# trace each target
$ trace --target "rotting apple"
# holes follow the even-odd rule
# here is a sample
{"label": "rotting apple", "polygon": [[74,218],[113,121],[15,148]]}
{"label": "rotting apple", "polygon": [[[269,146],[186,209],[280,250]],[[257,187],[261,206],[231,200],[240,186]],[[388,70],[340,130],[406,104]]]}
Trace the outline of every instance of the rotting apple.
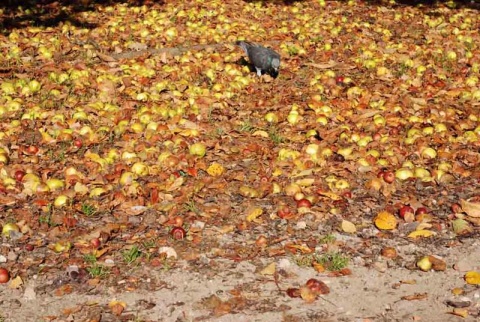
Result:
{"label": "rotting apple", "polygon": [[409,214],[414,215],[415,212],[413,208],[412,207],[408,205],[403,205],[399,210],[399,216],[403,219],[405,219],[406,215]]}
{"label": "rotting apple", "polygon": [[0,268],[0,282],[1,284],[6,283],[9,281],[10,277],[8,270],[4,268]]}
{"label": "rotting apple", "polygon": [[308,199],[304,198],[303,199],[297,200],[296,203],[298,208],[302,208],[302,207],[306,208],[310,208],[312,207],[312,203]]}
{"label": "rotting apple", "polygon": [[181,227],[174,227],[170,232],[171,237],[177,240],[181,240],[185,238],[186,236],[186,231]]}
{"label": "rotting apple", "polygon": [[393,183],[395,179],[395,174],[391,171],[385,171],[382,176],[383,180],[387,183]]}

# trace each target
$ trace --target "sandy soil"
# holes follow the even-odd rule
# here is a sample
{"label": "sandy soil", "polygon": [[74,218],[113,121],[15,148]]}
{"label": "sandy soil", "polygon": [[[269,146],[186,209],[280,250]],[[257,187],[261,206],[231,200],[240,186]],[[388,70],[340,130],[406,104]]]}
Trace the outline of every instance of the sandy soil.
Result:
{"label": "sandy soil", "polygon": [[[26,281],[19,289],[11,289],[5,284],[0,287],[0,313],[4,322],[33,321],[259,321],[478,321],[480,309],[480,288],[465,284],[463,277],[466,271],[480,268],[480,240],[466,239],[454,246],[445,246],[433,244],[418,246],[407,242],[396,245],[400,257],[394,261],[385,259],[378,255],[380,246],[371,246],[371,260],[365,260],[365,256],[353,257],[350,266],[353,274],[349,276],[335,277],[317,273],[311,268],[300,267],[289,257],[268,258],[251,261],[240,261],[210,259],[206,256],[194,261],[181,260],[172,270],[149,267],[136,267],[131,279],[117,281],[112,285],[92,285],[82,282],[76,282],[61,274],[55,279],[40,276]],[[290,287],[299,287],[312,277],[320,279],[330,287],[331,293],[318,298],[314,303],[305,303],[302,299],[287,297],[285,290]],[[441,257],[447,262],[447,270],[442,272],[423,272],[413,268],[412,264],[421,253],[427,253]],[[468,305],[469,317],[463,318],[451,314],[453,307],[447,301]],[[120,316],[113,315],[109,304],[113,299],[126,303],[125,309]],[[262,270],[272,262],[276,263],[277,281],[270,274],[262,274]],[[457,287],[466,291],[461,295],[453,295],[451,290]],[[357,238],[348,238],[346,242],[355,245]],[[418,294],[416,301],[402,298]]]}

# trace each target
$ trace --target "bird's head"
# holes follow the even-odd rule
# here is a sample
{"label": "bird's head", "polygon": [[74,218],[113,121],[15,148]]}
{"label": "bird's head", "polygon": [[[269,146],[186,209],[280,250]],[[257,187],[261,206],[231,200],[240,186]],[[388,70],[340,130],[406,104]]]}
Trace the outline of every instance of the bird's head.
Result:
{"label": "bird's head", "polygon": [[280,60],[277,58],[273,58],[271,62],[271,68],[272,68],[274,72],[278,73],[278,72],[280,65]]}

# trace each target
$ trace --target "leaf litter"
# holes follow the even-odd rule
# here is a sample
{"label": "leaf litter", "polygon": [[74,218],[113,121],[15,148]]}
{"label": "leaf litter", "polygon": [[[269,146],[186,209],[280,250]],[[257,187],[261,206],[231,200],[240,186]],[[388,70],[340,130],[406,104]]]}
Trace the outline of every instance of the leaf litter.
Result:
{"label": "leaf litter", "polygon": [[[456,263],[478,234],[479,127],[478,104],[478,19],[475,11],[444,4],[421,8],[350,2],[299,1],[292,4],[227,1],[177,1],[142,5],[89,4],[94,10],[65,6],[85,24],[81,27],[64,20],[48,27],[41,24],[43,16],[61,9],[59,3],[52,3],[36,25],[21,23],[27,11],[2,6],[1,16],[19,20],[19,25],[2,25],[4,57],[0,61],[0,184],[2,240],[1,263],[10,293],[18,296],[25,286],[29,300],[50,294],[69,304],[69,295],[84,294],[84,302],[59,311],[48,307],[35,318],[98,320],[100,315],[133,320],[136,303],[122,299],[129,292],[153,291],[161,297],[190,291],[179,272],[202,273],[209,278],[221,273],[230,291],[219,284],[198,294],[194,301],[202,306],[185,304],[186,299],[168,301],[171,307],[197,307],[191,318],[206,319],[237,314],[265,316],[283,311],[283,319],[307,319],[300,308],[325,300],[327,311],[315,311],[315,318],[324,315],[332,319],[345,313],[341,283],[352,283],[364,275],[370,288],[387,274],[399,274],[404,268],[419,279],[427,274],[445,274],[445,286],[476,292],[478,263],[465,272],[454,269]],[[241,61],[242,54],[232,44],[241,37],[275,49],[283,58],[278,78],[265,75],[258,77]],[[436,291],[425,284],[399,284],[412,289],[384,300],[397,308],[386,314],[366,296],[352,311],[356,318],[387,314],[394,318],[402,316],[402,301],[430,302]],[[465,309],[457,307],[449,313],[468,319],[479,315],[473,303]],[[108,290],[113,296],[105,302],[89,302],[88,297]],[[247,279],[242,290],[234,291],[243,274]],[[189,282],[198,288],[204,281],[198,275]],[[411,318],[423,315],[421,302]],[[166,313],[158,302],[151,310]],[[404,206],[414,209],[402,217]],[[1,299],[7,308],[17,304]],[[408,274],[389,284],[411,278]],[[453,276],[465,278],[463,286]],[[234,266],[246,263],[243,272]],[[2,310],[2,318],[12,315]]]}

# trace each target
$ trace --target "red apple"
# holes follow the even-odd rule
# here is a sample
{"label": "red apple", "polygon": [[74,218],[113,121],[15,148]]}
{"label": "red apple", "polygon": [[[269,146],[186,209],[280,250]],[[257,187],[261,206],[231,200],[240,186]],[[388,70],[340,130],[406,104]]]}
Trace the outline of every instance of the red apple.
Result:
{"label": "red apple", "polygon": [[382,176],[383,180],[387,183],[393,183],[395,179],[395,174],[391,171],[385,171]]}
{"label": "red apple", "polygon": [[79,149],[83,146],[83,142],[81,140],[77,139],[73,141],[73,145],[77,148]]}
{"label": "red apple", "polygon": [[8,282],[10,278],[8,270],[4,268],[0,268],[0,282],[1,284],[6,283]]}
{"label": "red apple", "polygon": [[286,292],[288,296],[293,298],[297,298],[301,297],[301,293],[299,288],[288,288]]}
{"label": "red apple", "polygon": [[464,212],[463,211],[463,210],[460,204],[456,203],[455,203],[453,204],[452,204],[451,208],[453,212],[454,213],[456,214]]}
{"label": "red apple", "polygon": [[415,212],[414,213],[414,209],[411,206],[407,205],[405,205],[401,207],[399,211],[399,216],[403,219],[410,214],[413,216]]}
{"label": "red apple", "polygon": [[28,146],[26,150],[28,154],[34,155],[38,153],[39,150],[37,146],[31,145],[32,146]]}
{"label": "red apple", "polygon": [[285,205],[284,205],[280,207],[277,212],[278,217],[282,218],[283,219],[288,219],[293,217],[294,215],[290,209]]}
{"label": "red apple", "polygon": [[420,207],[416,209],[415,214],[416,216],[421,215],[428,213],[428,209],[424,207]]}
{"label": "red apple", "polygon": [[298,208],[304,207],[307,208],[311,208],[312,205],[310,201],[309,200],[304,198],[305,199],[301,199],[296,202]]}
{"label": "red apple", "polygon": [[185,238],[186,236],[186,231],[181,227],[174,227],[170,232],[171,237],[177,240],[181,240]]}
{"label": "red apple", "polygon": [[90,241],[91,246],[95,249],[98,249],[100,247],[101,243],[100,239],[98,238],[92,238]]}
{"label": "red apple", "polygon": [[14,175],[16,181],[21,182],[24,176],[25,176],[25,172],[22,170],[16,170],[14,174]]}

